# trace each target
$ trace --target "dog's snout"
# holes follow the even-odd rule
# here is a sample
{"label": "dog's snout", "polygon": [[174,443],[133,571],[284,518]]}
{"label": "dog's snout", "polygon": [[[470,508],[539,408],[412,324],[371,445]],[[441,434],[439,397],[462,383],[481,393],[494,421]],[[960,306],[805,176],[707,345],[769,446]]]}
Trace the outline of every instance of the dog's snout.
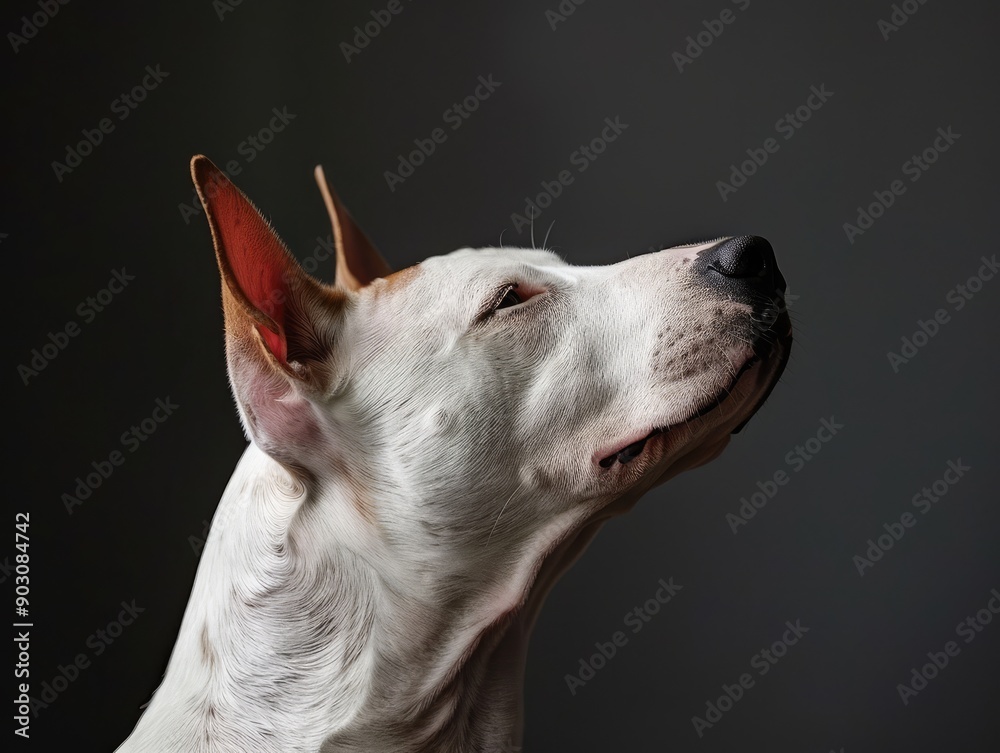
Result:
{"label": "dog's snout", "polygon": [[765,239],[755,236],[741,236],[726,240],[714,248],[711,253],[712,257],[709,268],[727,277],[744,278],[764,276],[774,258],[773,251],[770,245]]}
{"label": "dog's snout", "polygon": [[701,253],[699,257],[699,265],[712,282],[726,289],[746,289],[767,294],[784,294],[786,283],[778,268],[772,247],[766,239],[756,236],[738,236],[724,240],[714,247]]}

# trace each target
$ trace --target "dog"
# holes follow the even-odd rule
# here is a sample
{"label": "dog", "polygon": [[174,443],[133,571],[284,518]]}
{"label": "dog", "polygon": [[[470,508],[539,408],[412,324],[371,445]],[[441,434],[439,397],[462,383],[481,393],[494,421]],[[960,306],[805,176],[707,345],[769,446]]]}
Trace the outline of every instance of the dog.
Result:
{"label": "dog", "polygon": [[249,444],[219,504],[165,677],[121,751],[393,753],[520,750],[522,681],[529,634],[545,596],[606,520],[628,510],[650,487],[715,458],[767,397],[787,363],[792,330],[784,304],[785,283],[768,242],[755,236],[726,237],[636,256],[609,266],[573,267],[549,250],[514,248],[463,249],[393,272],[315,169],[336,239],[335,284],[324,284],[306,273],[251,202],[206,157],[196,156],[190,167],[211,231],[221,276],[228,373]]}

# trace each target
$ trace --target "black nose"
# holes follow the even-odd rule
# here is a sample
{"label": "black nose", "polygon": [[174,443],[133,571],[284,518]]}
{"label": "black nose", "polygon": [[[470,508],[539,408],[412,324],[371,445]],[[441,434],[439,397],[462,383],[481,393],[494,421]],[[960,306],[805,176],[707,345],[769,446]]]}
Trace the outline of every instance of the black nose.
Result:
{"label": "black nose", "polygon": [[778,268],[772,247],[766,239],[755,236],[737,236],[726,240],[711,249],[699,254],[698,262],[706,274],[713,278],[713,282],[727,289],[737,290],[742,289],[771,295],[775,293],[784,294],[787,285]]}

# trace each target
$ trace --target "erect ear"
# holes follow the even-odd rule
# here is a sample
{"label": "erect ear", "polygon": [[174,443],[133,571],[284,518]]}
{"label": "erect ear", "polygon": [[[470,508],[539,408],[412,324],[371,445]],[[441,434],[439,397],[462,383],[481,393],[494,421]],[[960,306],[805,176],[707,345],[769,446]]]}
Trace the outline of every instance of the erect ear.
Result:
{"label": "erect ear", "polygon": [[286,463],[297,464],[296,447],[305,436],[315,438],[316,418],[308,398],[327,392],[338,377],[335,349],[348,294],[317,282],[302,269],[248,198],[206,157],[198,155],[191,162],[192,177],[209,222],[221,275],[229,374],[248,432],[265,450]]}
{"label": "erect ear", "polygon": [[369,284],[372,280],[388,276],[392,270],[365,234],[356,224],[327,181],[322,166],[317,165],[314,174],[332,223],[336,249],[335,285],[339,288],[353,292]]}

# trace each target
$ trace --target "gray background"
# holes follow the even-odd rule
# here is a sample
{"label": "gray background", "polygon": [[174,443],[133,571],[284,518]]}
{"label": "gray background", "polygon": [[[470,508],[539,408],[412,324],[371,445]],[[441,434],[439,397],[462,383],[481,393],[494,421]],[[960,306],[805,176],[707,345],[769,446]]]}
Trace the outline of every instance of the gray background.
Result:
{"label": "gray background", "polygon": [[[1000,616],[987,626],[905,707],[895,689],[1000,588],[995,461],[998,281],[990,281],[958,312],[946,298],[995,252],[997,191],[996,3],[929,1],[885,40],[876,23],[893,13],[890,2],[803,3],[753,0],[744,12],[729,2],[586,2],[553,30],[544,12],[558,3],[411,3],[348,64],[338,46],[385,3],[242,4],[220,18],[209,0],[175,3],[69,3],[24,45],[1,49],[7,93],[0,241],[6,265],[10,479],[12,508],[32,513],[33,695],[79,652],[92,663],[33,721],[30,750],[70,739],[86,750],[109,750],[127,735],[165,666],[198,561],[194,547],[245,444],[225,380],[218,277],[203,217],[183,220],[177,205],[192,198],[186,162],[198,152],[243,166],[237,182],[267,213],[292,249],[305,257],[330,230],[310,169],[320,161],[350,208],[397,268],[469,244],[530,244],[509,218],[616,115],[629,127],[539,218],[535,230],[572,263],[611,263],[633,253],[698,237],[754,232],[772,241],[790,287],[797,338],[790,366],[771,400],[718,462],[675,479],[607,528],[552,594],[534,635],[526,681],[526,750],[996,751],[1000,729]],[[60,499],[91,464],[121,447],[119,436],[167,396],[181,407],[71,516]],[[502,85],[406,182],[390,192],[383,175],[489,73]],[[721,201],[716,183],[775,131],[775,121],[805,102],[814,84],[835,93],[738,192]],[[135,279],[27,386],[16,370],[23,363],[123,266]],[[796,618],[810,631],[701,738],[691,723]],[[908,509],[918,523],[861,578],[851,560]],[[952,319],[896,374],[885,355],[941,307]],[[841,226],[898,178],[908,190],[851,245]],[[779,469],[792,478],[735,536],[725,517]],[[51,165],[105,116],[116,129],[60,183]],[[629,642],[573,696],[564,677],[622,628]],[[736,20],[681,73],[671,56],[726,7]],[[169,75],[126,120],[117,120],[110,103],[158,63]],[[684,589],[635,635],[622,620],[671,576]],[[910,502],[957,458],[972,469],[924,516]],[[913,184],[901,167],[948,126],[962,137]],[[146,611],[98,656],[87,640],[132,598]],[[238,146],[283,106],[296,118],[250,163]],[[785,460],[832,415],[844,428],[797,472]],[[4,7],[2,30],[17,33],[35,3],[19,0]],[[11,543],[4,552],[4,594],[12,594]]]}

